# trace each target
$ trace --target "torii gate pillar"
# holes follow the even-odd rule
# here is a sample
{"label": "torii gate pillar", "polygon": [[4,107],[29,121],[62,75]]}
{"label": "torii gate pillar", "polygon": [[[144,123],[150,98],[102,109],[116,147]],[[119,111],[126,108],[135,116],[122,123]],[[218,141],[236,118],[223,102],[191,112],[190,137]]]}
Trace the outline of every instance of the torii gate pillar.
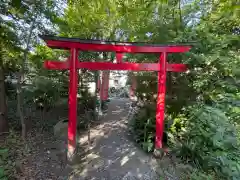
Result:
{"label": "torii gate pillar", "polygon": [[75,48],[73,48],[69,51],[71,51],[71,55],[69,60],[70,70],[70,75],[69,80],[70,78],[69,85],[69,97],[68,102],[69,106],[69,110],[68,133],[68,152],[67,156],[70,161],[73,159],[76,147],[76,142],[77,114],[77,97],[78,77],[77,68],[78,58],[77,60],[78,54],[78,50]]}

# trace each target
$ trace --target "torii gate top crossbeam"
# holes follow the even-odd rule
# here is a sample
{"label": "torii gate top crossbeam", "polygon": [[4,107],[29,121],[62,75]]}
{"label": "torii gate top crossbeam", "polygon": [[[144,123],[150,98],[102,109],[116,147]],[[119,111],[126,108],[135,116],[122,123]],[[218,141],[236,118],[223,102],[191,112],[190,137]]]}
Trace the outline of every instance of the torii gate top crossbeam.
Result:
{"label": "torii gate top crossbeam", "polygon": [[69,49],[74,48],[78,49],[82,51],[104,51],[124,53],[161,53],[159,52],[176,53],[186,52],[191,49],[191,45],[187,44],[152,44],[144,43],[128,42],[106,41],[94,40],[90,40],[75,38],[58,37],[54,36],[41,36],[41,37],[46,43],[48,47],[60,49]]}

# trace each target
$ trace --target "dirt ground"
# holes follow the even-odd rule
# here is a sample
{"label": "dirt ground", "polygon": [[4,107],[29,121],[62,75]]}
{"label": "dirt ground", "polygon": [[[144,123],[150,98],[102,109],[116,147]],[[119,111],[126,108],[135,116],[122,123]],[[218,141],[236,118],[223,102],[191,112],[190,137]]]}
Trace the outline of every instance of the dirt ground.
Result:
{"label": "dirt ground", "polygon": [[[91,128],[91,145],[88,144],[87,132],[83,132],[78,135],[78,145],[77,154],[74,162],[72,165],[68,165],[66,159],[66,140],[56,137],[50,132],[35,136],[32,141],[33,148],[30,150],[29,155],[24,162],[22,162],[20,170],[21,172],[19,179],[33,180],[63,180],[67,179],[74,180],[133,180],[146,180],[165,179],[179,179],[170,173],[164,173],[168,171],[162,170],[171,162],[168,159],[159,164],[152,156],[145,153],[137,147],[135,143],[130,140],[130,135],[127,126],[126,118],[128,110],[128,100],[124,99],[113,100],[109,104],[108,113],[99,122],[96,126]],[[165,167],[161,169],[161,164]]]}

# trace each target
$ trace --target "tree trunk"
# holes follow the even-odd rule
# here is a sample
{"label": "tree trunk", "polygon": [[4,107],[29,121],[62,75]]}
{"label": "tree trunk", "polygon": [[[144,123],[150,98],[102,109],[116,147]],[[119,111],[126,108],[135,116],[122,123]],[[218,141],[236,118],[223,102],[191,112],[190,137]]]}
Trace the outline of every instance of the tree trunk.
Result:
{"label": "tree trunk", "polygon": [[21,123],[22,131],[22,137],[24,141],[26,137],[26,126],[24,117],[23,106],[22,90],[22,86],[21,81],[22,77],[20,73],[18,73],[17,80],[18,78],[17,87],[17,109]]}
{"label": "tree trunk", "polygon": [[6,96],[4,80],[5,79],[4,76],[3,63],[1,58],[0,60],[0,136],[3,133],[8,131],[8,122],[6,118],[7,118],[6,115]]}
{"label": "tree trunk", "polygon": [[178,6],[179,12],[179,18],[180,28],[184,27],[183,26],[182,16],[181,7],[181,0],[179,0]]}
{"label": "tree trunk", "polygon": [[[173,21],[177,21],[175,19],[175,6],[173,9],[172,15]],[[174,27],[176,32],[176,35],[178,35],[178,25],[174,25],[176,26]]]}
{"label": "tree trunk", "polygon": [[17,108],[21,122],[22,130],[22,137],[24,141],[26,137],[26,124],[24,116],[24,100],[22,94],[22,86],[25,80],[25,68],[27,61],[27,56],[30,46],[30,42],[32,35],[34,27],[36,20],[36,18],[34,18],[33,22],[31,24],[29,34],[27,38],[27,42],[25,51],[24,52],[22,66],[21,70],[18,74],[17,87]]}

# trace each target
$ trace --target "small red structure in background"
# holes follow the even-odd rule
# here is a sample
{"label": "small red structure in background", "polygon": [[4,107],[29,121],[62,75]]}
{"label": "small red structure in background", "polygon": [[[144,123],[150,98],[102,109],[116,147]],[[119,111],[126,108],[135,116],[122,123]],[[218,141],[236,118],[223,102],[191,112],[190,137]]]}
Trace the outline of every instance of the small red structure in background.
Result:
{"label": "small red structure in background", "polygon": [[[62,70],[70,69],[69,96],[69,114],[68,137],[68,157],[71,157],[74,153],[76,146],[76,137],[77,115],[77,87],[78,79],[77,69],[84,68],[91,70],[117,70],[140,71],[158,71],[158,93],[157,100],[156,121],[156,125],[155,148],[158,149],[162,148],[162,142],[164,126],[164,119],[166,84],[166,71],[183,72],[187,70],[186,65],[182,64],[167,64],[167,53],[181,53],[189,51],[192,47],[189,45],[164,45],[136,43],[115,42],[92,40],[86,40],[73,38],[69,38],[49,36],[42,36],[46,43],[48,47],[62,49],[68,49],[71,55],[68,60],[64,62],[56,61],[45,61],[43,66],[49,69]],[[106,51],[115,52],[117,61],[116,63],[108,62],[83,62],[78,60],[78,51],[99,51],[101,52]],[[159,59],[158,63],[130,63],[122,61],[123,53],[159,53]]]}
{"label": "small red structure in background", "polygon": [[109,83],[109,79],[110,71],[103,71],[102,76],[102,82],[100,90],[100,99],[105,101],[106,100],[108,99],[108,95]]}

